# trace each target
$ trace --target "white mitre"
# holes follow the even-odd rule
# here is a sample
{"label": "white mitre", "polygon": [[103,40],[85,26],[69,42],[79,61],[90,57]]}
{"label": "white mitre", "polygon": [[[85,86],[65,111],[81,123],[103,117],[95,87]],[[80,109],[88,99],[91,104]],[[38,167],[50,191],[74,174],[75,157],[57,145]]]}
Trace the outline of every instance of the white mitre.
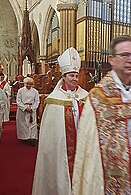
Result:
{"label": "white mitre", "polygon": [[58,61],[62,75],[66,73],[73,72],[78,72],[78,74],[81,66],[81,60],[79,55],[77,51],[77,50],[72,47],[70,49],[69,47],[66,51],[65,50],[63,54],[58,57]]}

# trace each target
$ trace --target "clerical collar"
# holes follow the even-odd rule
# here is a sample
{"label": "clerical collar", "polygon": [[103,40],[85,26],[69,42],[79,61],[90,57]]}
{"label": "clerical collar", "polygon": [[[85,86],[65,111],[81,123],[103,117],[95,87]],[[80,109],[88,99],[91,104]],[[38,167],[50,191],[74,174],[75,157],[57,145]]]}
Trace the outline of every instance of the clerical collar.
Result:
{"label": "clerical collar", "polygon": [[[63,84],[62,87],[63,90],[66,91],[67,91],[65,84]],[[75,90],[72,91],[77,91],[78,87],[77,85],[75,89]],[[70,89],[70,91],[71,91],[71,90]]]}
{"label": "clerical collar", "polygon": [[114,82],[115,80],[116,86],[120,89],[125,89],[126,91],[130,91],[131,87],[131,85],[126,85],[123,83],[122,82],[114,70],[111,71],[111,72]]}

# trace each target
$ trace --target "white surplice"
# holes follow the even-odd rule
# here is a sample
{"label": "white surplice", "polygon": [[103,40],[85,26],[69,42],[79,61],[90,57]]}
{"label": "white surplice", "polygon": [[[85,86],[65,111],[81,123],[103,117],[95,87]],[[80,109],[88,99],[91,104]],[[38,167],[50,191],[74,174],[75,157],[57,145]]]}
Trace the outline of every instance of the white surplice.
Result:
{"label": "white surplice", "polygon": [[[17,103],[18,107],[16,116],[17,134],[18,139],[37,139],[37,125],[36,112],[37,107],[38,109],[39,101],[39,95],[37,90],[33,88],[29,89],[29,90],[25,87],[18,89],[17,99]],[[28,106],[32,106],[31,107],[33,111],[32,113],[26,112],[25,110]],[[33,118],[32,122],[30,122],[30,116]]]}
{"label": "white surplice", "polygon": [[7,103],[4,108],[4,120],[5,122],[9,121],[10,108],[10,104],[11,92],[11,88],[8,82],[7,81],[3,89],[4,92],[7,97]]}
{"label": "white surplice", "polygon": [[7,98],[5,94],[1,88],[0,89],[0,136],[1,138],[2,130],[2,124],[4,111],[4,107],[7,103]]}

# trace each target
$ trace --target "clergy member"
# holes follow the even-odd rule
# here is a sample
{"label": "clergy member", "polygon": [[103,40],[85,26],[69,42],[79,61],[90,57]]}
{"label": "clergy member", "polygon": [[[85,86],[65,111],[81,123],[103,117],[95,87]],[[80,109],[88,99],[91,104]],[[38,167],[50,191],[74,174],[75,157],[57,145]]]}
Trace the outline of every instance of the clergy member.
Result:
{"label": "clergy member", "polygon": [[74,162],[75,153],[76,149],[77,135],[77,129],[79,120],[84,103],[87,96],[88,92],[81,88],[78,84],[78,76],[81,65],[80,57],[78,53],[75,49],[71,47],[64,52],[58,59],[58,62],[60,66],[62,77],[58,82],[52,93],[49,95],[45,101],[45,107],[44,112],[42,118],[40,129],[39,146],[37,158],[36,163],[34,180],[33,187],[32,195],[70,195],[72,190],[72,181]]}

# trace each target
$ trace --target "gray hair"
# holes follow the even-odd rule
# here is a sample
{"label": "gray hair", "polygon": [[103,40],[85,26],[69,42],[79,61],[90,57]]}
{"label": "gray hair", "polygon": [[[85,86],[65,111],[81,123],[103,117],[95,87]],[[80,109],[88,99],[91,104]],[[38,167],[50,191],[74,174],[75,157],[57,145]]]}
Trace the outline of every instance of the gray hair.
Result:
{"label": "gray hair", "polygon": [[34,84],[34,80],[32,78],[28,77],[27,76],[24,80],[24,84],[29,83]]}

